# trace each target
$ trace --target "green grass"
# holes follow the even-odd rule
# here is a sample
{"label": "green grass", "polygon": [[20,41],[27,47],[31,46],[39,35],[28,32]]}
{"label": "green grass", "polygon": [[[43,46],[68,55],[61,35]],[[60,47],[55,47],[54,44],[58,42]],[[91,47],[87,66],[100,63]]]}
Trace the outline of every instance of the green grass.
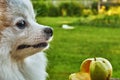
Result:
{"label": "green grass", "polygon": [[68,77],[71,73],[78,72],[82,61],[86,59],[86,58],[95,57],[103,57],[108,59],[111,63],[113,67],[113,77],[115,77],[120,78],[120,28],[108,28],[92,26],[92,27],[83,26],[79,25],[80,26],[73,26],[76,28],[73,30],[65,30],[61,28],[61,25],[64,23],[71,23],[77,20],[79,18],[72,18],[68,17],[64,18],[60,17],[56,18],[51,18],[47,17],[43,18],[39,17],[40,18],[37,18],[39,23],[46,25],[51,26],[54,28],[54,37],[50,47],[46,52],[47,52],[47,56],[49,60],[48,63],[48,68],[47,70],[49,74],[49,76],[48,80],[68,80]]}

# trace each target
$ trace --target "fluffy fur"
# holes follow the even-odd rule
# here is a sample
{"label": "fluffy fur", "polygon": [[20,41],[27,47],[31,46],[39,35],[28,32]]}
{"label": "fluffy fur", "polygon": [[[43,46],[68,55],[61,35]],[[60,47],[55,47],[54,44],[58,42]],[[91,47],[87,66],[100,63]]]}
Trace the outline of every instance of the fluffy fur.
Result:
{"label": "fluffy fur", "polygon": [[28,0],[0,0],[0,80],[45,80],[47,76],[46,70],[47,60],[43,51],[44,50],[47,48],[48,48],[48,43],[49,41],[52,37],[52,29],[47,27],[48,26],[39,25],[41,24],[36,23],[35,19],[35,15],[33,9],[33,7],[30,1]]}

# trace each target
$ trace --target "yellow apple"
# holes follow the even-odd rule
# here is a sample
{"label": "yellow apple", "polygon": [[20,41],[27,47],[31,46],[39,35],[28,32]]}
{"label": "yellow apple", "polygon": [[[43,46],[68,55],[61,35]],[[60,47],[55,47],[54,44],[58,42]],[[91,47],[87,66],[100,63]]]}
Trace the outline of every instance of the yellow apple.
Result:
{"label": "yellow apple", "polygon": [[81,72],[77,72],[79,73],[74,73],[69,76],[69,80],[91,80],[90,77],[89,73]]}
{"label": "yellow apple", "polygon": [[80,71],[82,72],[86,72],[89,73],[90,70],[89,69],[91,62],[95,59],[91,58],[87,58],[89,59],[85,59],[82,63],[80,67]]}

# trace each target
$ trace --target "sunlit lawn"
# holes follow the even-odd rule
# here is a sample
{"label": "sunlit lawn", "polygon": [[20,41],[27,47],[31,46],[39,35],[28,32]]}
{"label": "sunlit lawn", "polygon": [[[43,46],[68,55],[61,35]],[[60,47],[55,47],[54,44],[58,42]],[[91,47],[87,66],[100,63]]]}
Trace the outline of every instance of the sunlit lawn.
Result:
{"label": "sunlit lawn", "polygon": [[108,28],[93,26],[89,27],[85,26],[78,25],[80,26],[73,26],[76,28],[73,30],[65,30],[61,28],[61,25],[64,23],[71,23],[77,20],[79,18],[70,18],[68,17],[64,18],[60,17],[56,18],[51,18],[47,17],[43,18],[39,17],[41,18],[38,18],[38,22],[45,25],[52,26],[54,29],[54,38],[49,49],[45,52],[47,52],[48,62],[48,68],[47,70],[49,74],[49,76],[48,80],[68,80],[68,76],[72,73],[77,71],[78,73],[81,62],[87,58],[92,57],[103,57],[108,59],[111,63],[113,67],[113,77],[115,77],[120,78],[120,28]]}

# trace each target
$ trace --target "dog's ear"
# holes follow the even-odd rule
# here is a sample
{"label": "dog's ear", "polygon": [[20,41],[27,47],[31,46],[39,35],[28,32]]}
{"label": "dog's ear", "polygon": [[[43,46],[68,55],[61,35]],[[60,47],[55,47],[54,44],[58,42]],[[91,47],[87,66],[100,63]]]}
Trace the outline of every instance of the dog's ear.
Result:
{"label": "dog's ear", "polygon": [[3,20],[5,13],[7,9],[7,4],[6,0],[0,0],[0,20]]}
{"label": "dog's ear", "polygon": [[7,5],[7,1],[5,0],[0,0],[0,10],[1,10],[5,9]]}
{"label": "dog's ear", "polygon": [[10,24],[10,21],[9,23],[8,18],[9,14],[7,9],[8,5],[6,0],[0,0],[0,30],[2,30]]}

